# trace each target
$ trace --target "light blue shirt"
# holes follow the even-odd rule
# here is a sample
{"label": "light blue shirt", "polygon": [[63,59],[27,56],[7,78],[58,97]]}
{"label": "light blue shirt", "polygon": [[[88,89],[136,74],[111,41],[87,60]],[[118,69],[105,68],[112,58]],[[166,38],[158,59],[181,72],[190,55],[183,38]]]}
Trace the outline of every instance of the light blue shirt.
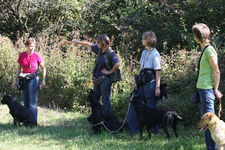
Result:
{"label": "light blue shirt", "polygon": [[155,47],[153,50],[149,51],[147,49],[143,50],[140,61],[140,68],[141,70],[145,68],[148,68],[154,70],[161,70],[161,58],[159,53]]}

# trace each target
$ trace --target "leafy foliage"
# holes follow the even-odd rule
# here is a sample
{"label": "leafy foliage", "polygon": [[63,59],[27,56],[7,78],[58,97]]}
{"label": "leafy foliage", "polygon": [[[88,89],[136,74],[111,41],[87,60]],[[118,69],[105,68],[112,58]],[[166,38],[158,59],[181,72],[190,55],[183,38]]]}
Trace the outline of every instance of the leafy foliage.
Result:
{"label": "leafy foliage", "polygon": [[224,12],[224,0],[210,0],[206,2],[205,0],[187,0],[183,1],[179,0],[164,0],[156,1],[138,0],[134,1],[124,0],[94,0],[90,1],[64,0],[49,0],[45,1],[39,0],[6,0],[0,0],[1,9],[0,22],[0,34],[8,36],[15,41],[18,37],[28,33],[32,36],[40,36],[44,30],[50,35],[64,35],[69,39],[74,38],[72,31],[76,30],[80,31],[81,35],[85,34],[93,38],[97,34],[107,33],[110,37],[114,34],[115,38],[114,46],[116,47],[121,45],[121,41],[129,47],[127,52],[130,54],[135,53],[136,49],[141,47],[140,39],[142,33],[149,30],[153,30],[156,34],[158,38],[158,43],[157,47],[160,51],[169,53],[171,49],[178,46],[190,50],[196,47],[196,45],[192,37],[191,30],[192,25],[198,22],[206,23],[210,28],[212,32],[212,38],[218,48],[224,48],[224,32],[225,27]]}
{"label": "leafy foliage", "polygon": [[[188,104],[195,78],[197,60],[199,56],[198,52],[199,48],[194,40],[191,30],[193,24],[200,22],[206,23],[210,28],[212,32],[212,45],[217,48],[219,59],[219,63],[221,71],[221,91],[225,92],[224,82],[225,78],[224,38],[225,22],[224,0],[183,0],[162,0],[158,1],[150,0],[137,0],[133,1],[127,0],[47,0],[0,0],[0,51],[0,70],[0,84],[1,82],[0,93],[2,94],[7,91],[21,98],[21,93],[11,87],[17,65],[17,60],[19,52],[24,51],[24,47],[23,43],[27,37],[32,36],[38,40],[38,45],[37,50],[43,55],[47,69],[47,87],[43,89],[39,92],[39,103],[53,107],[83,109],[88,105],[86,98],[89,90],[92,86],[91,77],[95,56],[87,50],[83,48],[77,48],[72,45],[70,41],[74,38],[95,42],[95,37],[99,34],[105,33],[109,35],[113,41],[112,47],[117,53],[120,58],[122,74],[122,81],[113,85],[112,96],[112,103],[114,111],[119,115],[123,116],[126,110],[125,107],[128,103],[129,97],[134,81],[133,75],[137,72],[139,67],[137,62],[140,57],[142,47],[141,40],[142,33],[149,30],[156,32],[157,38],[157,48],[161,53],[163,64],[162,77],[168,82],[169,98],[165,105],[173,107],[182,114],[186,119],[191,117],[187,115],[190,110],[195,109],[195,106]],[[7,37],[8,37],[14,42],[12,43]]]}
{"label": "leafy foliage", "polygon": [[[59,39],[63,37],[43,37],[39,39],[38,44],[36,49],[44,58],[47,71],[47,87],[40,90],[38,100],[39,104],[53,108],[57,108],[83,110],[89,109],[88,104],[87,97],[89,89],[93,87],[91,80],[92,76],[92,72],[95,56],[92,52],[82,47],[75,47],[65,39]],[[199,52],[195,51],[190,52],[185,50],[177,52],[174,49],[169,55],[161,54],[162,58],[162,78],[167,82],[169,97],[166,103],[162,104],[163,107],[169,107],[174,109],[177,111],[188,120],[191,117],[188,112],[192,109],[196,109],[196,106],[190,104],[189,99],[191,95],[195,79],[197,61],[199,56]],[[133,86],[134,80],[133,76],[139,69],[138,65],[134,59],[126,59],[120,55],[121,49],[117,49],[117,54],[119,57],[121,64],[120,68],[122,73],[122,81],[112,85],[112,99],[113,111],[118,115],[122,117],[126,114],[128,103],[129,105],[129,96]],[[17,89],[13,89],[12,85],[18,63],[16,61],[20,52],[24,51],[25,49],[23,44],[18,44],[16,48],[9,39],[4,37],[0,37],[0,48],[1,52],[0,59],[2,60],[0,63],[0,69],[3,70],[0,74],[0,80],[1,86],[0,90],[1,96],[5,92],[11,93],[17,97],[17,99],[21,99],[21,94]],[[225,92],[224,81],[225,81],[224,76],[224,51],[219,51],[219,60],[221,68],[221,86],[222,92]],[[195,113],[197,119],[199,113]],[[200,108],[195,111],[199,112]],[[51,43],[47,42],[51,39]],[[66,51],[61,51],[66,49]]]}

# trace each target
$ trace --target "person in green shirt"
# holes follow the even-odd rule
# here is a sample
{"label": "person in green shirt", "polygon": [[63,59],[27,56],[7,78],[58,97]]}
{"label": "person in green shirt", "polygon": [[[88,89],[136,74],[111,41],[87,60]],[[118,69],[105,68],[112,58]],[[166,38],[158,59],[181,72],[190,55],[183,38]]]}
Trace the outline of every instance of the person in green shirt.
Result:
{"label": "person in green shirt", "polygon": [[[202,115],[208,112],[211,112],[215,114],[214,105],[215,98],[220,98],[223,96],[219,90],[218,90],[220,79],[220,72],[218,64],[217,52],[215,51],[214,47],[210,45],[210,30],[208,26],[202,23],[200,23],[193,25],[192,30],[192,31],[194,35],[194,38],[197,43],[200,44],[203,52],[200,62],[199,74],[196,86],[197,89],[199,94],[201,106],[201,115]],[[205,136],[207,150],[216,150],[217,146],[211,137],[210,131],[206,129]]]}

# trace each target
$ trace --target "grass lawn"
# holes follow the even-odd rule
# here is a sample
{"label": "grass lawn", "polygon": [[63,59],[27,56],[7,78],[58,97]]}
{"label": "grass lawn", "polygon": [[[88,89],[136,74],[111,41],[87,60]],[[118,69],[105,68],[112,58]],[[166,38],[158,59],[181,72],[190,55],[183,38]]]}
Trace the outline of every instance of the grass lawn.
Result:
{"label": "grass lawn", "polygon": [[182,124],[178,124],[178,131],[179,137],[175,138],[171,130],[170,132],[172,136],[170,141],[167,140],[165,134],[161,129],[158,135],[153,135],[151,140],[148,139],[147,132],[144,133],[144,137],[141,141],[139,138],[139,134],[131,136],[126,131],[119,133],[115,134],[111,134],[104,131],[98,135],[93,134],[92,130],[90,125],[86,119],[87,116],[78,112],[64,112],[52,110],[44,108],[38,108],[39,114],[38,122],[39,126],[35,128],[26,128],[22,126],[18,126],[14,127],[12,124],[13,120],[9,113],[8,107],[5,105],[0,105],[0,150],[69,150],[139,150],[202,150],[206,149],[204,139],[203,133],[199,133],[199,131],[196,127],[192,127],[184,128]]}

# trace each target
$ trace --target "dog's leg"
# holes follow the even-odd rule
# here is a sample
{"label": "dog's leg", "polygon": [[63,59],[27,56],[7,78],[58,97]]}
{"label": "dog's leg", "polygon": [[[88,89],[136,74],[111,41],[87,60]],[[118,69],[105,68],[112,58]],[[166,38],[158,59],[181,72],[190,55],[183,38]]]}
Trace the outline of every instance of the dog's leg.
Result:
{"label": "dog's leg", "polygon": [[148,129],[148,134],[150,140],[151,138],[151,132],[150,127],[149,125],[147,131]]}
{"label": "dog's leg", "polygon": [[224,145],[218,145],[218,150],[224,150]]}
{"label": "dog's leg", "polygon": [[144,125],[139,123],[140,127],[139,125],[140,133],[140,139],[142,139],[143,129],[144,129]]}
{"label": "dog's leg", "polygon": [[163,124],[163,129],[167,136],[168,140],[170,139],[170,134],[169,136],[168,128],[166,124]]}
{"label": "dog's leg", "polygon": [[12,117],[14,118],[14,124],[13,122],[14,126],[16,126],[18,121],[16,117]]}
{"label": "dog's leg", "polygon": [[178,135],[176,129],[177,122],[175,121],[172,126],[172,128],[176,137],[178,137]]}
{"label": "dog's leg", "polygon": [[219,146],[218,144],[218,150],[225,150],[225,144],[221,145]]}

